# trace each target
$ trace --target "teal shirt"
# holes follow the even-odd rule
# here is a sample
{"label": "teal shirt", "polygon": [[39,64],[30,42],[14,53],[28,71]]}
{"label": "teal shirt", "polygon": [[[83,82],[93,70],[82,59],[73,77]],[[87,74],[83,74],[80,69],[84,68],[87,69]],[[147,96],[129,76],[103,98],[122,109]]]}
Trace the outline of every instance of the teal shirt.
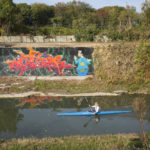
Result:
{"label": "teal shirt", "polygon": [[77,70],[79,70],[88,69],[88,65],[91,63],[88,61],[87,60],[85,57],[82,57],[80,58],[76,60],[75,59],[75,64],[78,64]]}

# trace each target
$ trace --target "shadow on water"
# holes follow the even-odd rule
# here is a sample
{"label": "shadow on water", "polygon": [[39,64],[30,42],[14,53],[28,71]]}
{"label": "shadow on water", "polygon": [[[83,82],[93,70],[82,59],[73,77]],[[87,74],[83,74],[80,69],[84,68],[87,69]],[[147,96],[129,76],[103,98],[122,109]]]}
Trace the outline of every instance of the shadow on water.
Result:
{"label": "shadow on water", "polygon": [[148,111],[145,116],[143,122],[145,131],[150,132],[150,112],[149,114],[150,106],[150,95],[124,95],[115,97],[113,96],[105,97],[107,96],[95,97],[74,97],[70,98],[58,97],[32,97],[32,96],[24,98],[18,99],[0,99],[0,138],[6,139],[13,138],[26,137],[30,137],[34,136],[39,138],[51,136],[54,137],[66,136],[77,135],[93,135],[104,134],[127,133],[139,133],[140,129],[136,115],[134,112],[132,113],[112,115],[87,117],[73,117],[69,116],[63,117],[57,116],[57,112],[77,112],[84,111],[88,110],[88,104],[92,105],[96,102],[98,102],[103,110],[133,110],[132,105],[134,98],[141,97],[145,99],[147,107],[148,107]]}

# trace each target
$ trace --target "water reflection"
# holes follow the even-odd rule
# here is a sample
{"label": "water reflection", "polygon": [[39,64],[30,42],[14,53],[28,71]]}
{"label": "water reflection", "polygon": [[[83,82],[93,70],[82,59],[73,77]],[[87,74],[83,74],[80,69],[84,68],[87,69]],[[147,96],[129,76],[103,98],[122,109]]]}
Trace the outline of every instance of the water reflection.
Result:
{"label": "water reflection", "polygon": [[83,123],[83,127],[86,128],[91,121],[92,123],[92,121],[96,124],[98,124],[100,121],[100,116],[98,115],[94,116],[90,116],[88,120],[84,125]]}
{"label": "water reflection", "polygon": [[48,97],[42,96],[44,97],[40,96],[42,97],[37,97],[33,96],[35,97],[31,97],[21,98],[19,101],[21,102],[15,106],[24,106],[25,104],[29,104],[30,108],[33,108],[37,106],[38,105],[43,104],[41,103],[46,103],[47,101],[51,101],[55,100],[58,101],[62,101],[62,98],[58,97]]}
{"label": "water reflection", "polygon": [[3,132],[10,132],[15,133],[17,129],[17,123],[23,119],[23,114],[19,113],[19,109],[15,107],[15,102],[8,100],[0,100],[0,133]]}
{"label": "water reflection", "polygon": [[80,97],[68,98],[62,97],[64,98],[58,97],[36,97],[31,96],[26,98],[20,99],[0,99],[0,138],[27,137],[35,136],[40,138],[50,136],[56,137],[60,136],[81,135],[107,134],[121,133],[140,132],[140,127],[135,113],[101,116],[101,119],[99,116],[87,117],[60,117],[56,115],[59,112],[69,112],[84,111],[88,110],[88,104],[92,105],[96,102],[100,103],[102,110],[129,110],[133,109],[132,104],[135,98],[141,97],[145,100],[147,108],[147,112],[143,120],[144,128],[146,131],[150,131],[150,95],[121,95],[123,96],[114,97],[112,96],[108,97],[104,96],[100,97]]}

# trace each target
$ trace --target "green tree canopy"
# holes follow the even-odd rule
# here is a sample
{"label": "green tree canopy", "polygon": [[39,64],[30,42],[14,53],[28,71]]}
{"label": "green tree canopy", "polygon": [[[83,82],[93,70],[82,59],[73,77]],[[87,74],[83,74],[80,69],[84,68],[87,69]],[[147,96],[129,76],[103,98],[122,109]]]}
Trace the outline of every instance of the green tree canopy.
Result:
{"label": "green tree canopy", "polygon": [[118,17],[120,24],[119,22],[120,28],[121,29],[128,30],[132,28],[134,24],[135,26],[138,19],[135,7],[127,6],[125,10],[124,8],[124,10],[120,12],[119,19]]}
{"label": "green tree canopy", "polygon": [[32,16],[32,21],[34,25],[39,26],[45,25],[49,24],[49,19],[53,17],[54,15],[54,8],[51,6],[49,6],[45,4],[40,4],[36,3],[32,5],[31,4]]}
{"label": "green tree canopy", "polygon": [[90,12],[94,12],[95,10],[88,4],[83,2],[77,1],[71,1],[73,2],[63,3],[57,3],[55,7],[55,20],[54,18],[53,23],[59,23],[59,27],[60,25],[63,26],[72,27],[72,24],[73,20],[74,20],[81,17],[81,16],[85,16],[85,14],[88,14]]}
{"label": "green tree canopy", "polygon": [[16,7],[14,3],[13,4],[12,0],[0,0],[0,27],[4,30],[5,34],[10,34],[11,31],[14,25],[14,17],[16,13]]}
{"label": "green tree canopy", "polygon": [[150,0],[145,0],[144,4],[143,2],[142,10],[144,14],[145,23],[146,25],[150,25]]}
{"label": "green tree canopy", "polygon": [[19,3],[21,4],[17,4],[17,8],[20,9],[18,11],[20,12],[21,18],[23,22],[23,24],[27,25],[31,25],[32,24],[32,20],[31,16],[32,14],[31,10],[31,6],[25,3]]}

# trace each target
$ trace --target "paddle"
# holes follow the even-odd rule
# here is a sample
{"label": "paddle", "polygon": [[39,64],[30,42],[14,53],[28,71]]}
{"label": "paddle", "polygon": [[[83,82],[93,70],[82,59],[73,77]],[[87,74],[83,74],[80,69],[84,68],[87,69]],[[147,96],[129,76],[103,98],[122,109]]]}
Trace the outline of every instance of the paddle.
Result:
{"label": "paddle", "polygon": [[87,97],[83,97],[85,98],[87,103],[90,108],[91,106],[88,101]]}
{"label": "paddle", "polygon": [[90,110],[91,110],[92,113],[92,109],[91,106],[88,101],[87,97],[83,97],[85,98]]}

